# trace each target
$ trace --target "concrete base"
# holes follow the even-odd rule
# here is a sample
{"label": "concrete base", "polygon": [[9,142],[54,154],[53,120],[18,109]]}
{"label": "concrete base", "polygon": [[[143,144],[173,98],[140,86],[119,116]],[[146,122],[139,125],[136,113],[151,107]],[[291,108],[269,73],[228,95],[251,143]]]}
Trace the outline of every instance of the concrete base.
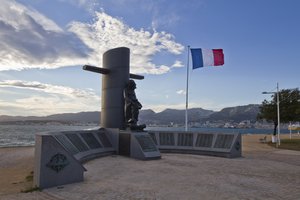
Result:
{"label": "concrete base", "polygon": [[78,131],[56,132],[40,134],[36,135],[35,157],[34,184],[41,189],[60,185],[83,181],[83,176],[85,169],[81,163],[82,162],[101,156],[110,155],[115,153],[137,159],[144,160],[161,159],[160,151],[170,153],[176,153],[195,154],[226,157],[231,158],[242,157],[242,147],[241,134],[229,133],[208,133],[168,131],[159,131],[137,132],[131,130],[121,131],[117,129],[98,129],[100,130]]}
{"label": "concrete base", "polygon": [[86,170],[81,164],[78,160],[77,160],[59,144],[55,138],[50,135],[43,135],[39,134],[41,135],[36,135],[35,148],[35,154],[34,177],[34,185],[42,189],[51,187],[61,185],[83,181],[83,175]]}
{"label": "concrete base", "polygon": [[83,176],[84,171],[86,171],[82,164],[84,162],[99,157],[115,154],[115,150],[116,144],[112,143],[112,136],[118,135],[119,131],[118,129],[101,129],[97,130],[85,130],[75,131],[53,132],[49,132],[38,134],[36,134],[35,153],[34,185],[42,189],[51,187],[61,185],[83,181],[84,177]]}
{"label": "concrete base", "polygon": [[129,157],[141,160],[145,160],[160,159],[161,157],[160,153],[150,135],[146,132],[137,132],[125,131],[121,131],[119,134],[119,140],[118,151],[117,151],[119,155],[129,156]]}
{"label": "concrete base", "polygon": [[191,132],[169,131],[148,131],[153,140],[161,152],[170,153],[175,153],[194,154],[214,156],[233,158],[242,157],[242,147],[241,134],[235,133],[209,133]]}

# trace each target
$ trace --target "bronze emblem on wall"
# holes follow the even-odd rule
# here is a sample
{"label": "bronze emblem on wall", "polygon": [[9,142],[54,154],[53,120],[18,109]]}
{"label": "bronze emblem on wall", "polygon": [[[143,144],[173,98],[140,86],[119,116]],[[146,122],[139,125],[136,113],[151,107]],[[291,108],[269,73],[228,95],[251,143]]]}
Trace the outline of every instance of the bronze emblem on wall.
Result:
{"label": "bronze emblem on wall", "polygon": [[57,172],[57,173],[64,169],[69,163],[69,161],[68,161],[66,156],[62,154],[59,153],[55,154],[55,155],[51,157],[50,161],[46,164],[46,166]]}

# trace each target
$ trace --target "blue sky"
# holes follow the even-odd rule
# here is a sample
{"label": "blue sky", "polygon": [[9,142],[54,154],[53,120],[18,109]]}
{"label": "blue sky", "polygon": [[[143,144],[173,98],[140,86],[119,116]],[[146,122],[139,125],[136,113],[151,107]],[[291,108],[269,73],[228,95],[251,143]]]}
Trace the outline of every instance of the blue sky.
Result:
{"label": "blue sky", "polygon": [[265,98],[270,100],[270,96],[262,95],[262,91],[275,91],[277,81],[281,89],[296,88],[300,86],[300,67],[299,63],[300,53],[300,28],[299,24],[300,14],[300,1],[296,0],[185,0],[102,0],[1,0],[0,15],[0,115],[37,115],[41,116],[58,113],[101,110],[101,75],[81,70],[84,63],[101,67],[103,53],[109,49],[124,46],[131,48],[131,72],[144,75],[145,79],[137,82],[137,95],[144,108],[160,111],[166,108],[185,109],[186,66],[187,62],[187,44],[194,48],[223,48],[225,56],[225,65],[221,67],[206,67],[195,70],[190,70],[189,107],[199,107],[217,111],[225,107],[261,103]]}

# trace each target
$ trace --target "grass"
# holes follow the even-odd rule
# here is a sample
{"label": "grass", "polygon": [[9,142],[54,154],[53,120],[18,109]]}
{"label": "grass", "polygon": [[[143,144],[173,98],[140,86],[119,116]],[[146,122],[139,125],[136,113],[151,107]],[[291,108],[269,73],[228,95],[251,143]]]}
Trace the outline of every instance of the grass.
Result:
{"label": "grass", "polygon": [[[41,189],[39,187],[35,186],[34,187],[32,186],[29,187],[23,190],[20,191],[23,193],[27,193],[31,192],[29,193],[36,191],[41,191]],[[29,175],[25,177],[26,182],[29,183],[31,184],[29,185],[32,185],[34,173],[32,170]]]}
{"label": "grass", "polygon": [[27,189],[23,190],[20,191],[23,193],[29,193],[37,191],[42,191],[40,188],[35,186],[36,187],[31,187]]}
{"label": "grass", "polygon": [[33,180],[33,170],[32,172],[31,170],[30,175],[26,176],[26,178],[25,178],[27,182],[32,182]]}
{"label": "grass", "polygon": [[[280,142],[279,150],[280,149],[284,149],[293,150],[300,151],[300,139],[282,139]],[[273,147],[276,147],[276,143],[268,142],[268,146],[269,145]]]}
{"label": "grass", "polygon": [[31,187],[24,190],[21,190],[22,193],[37,192],[35,191],[41,192],[42,191],[41,188],[40,188],[36,186],[35,187]]}

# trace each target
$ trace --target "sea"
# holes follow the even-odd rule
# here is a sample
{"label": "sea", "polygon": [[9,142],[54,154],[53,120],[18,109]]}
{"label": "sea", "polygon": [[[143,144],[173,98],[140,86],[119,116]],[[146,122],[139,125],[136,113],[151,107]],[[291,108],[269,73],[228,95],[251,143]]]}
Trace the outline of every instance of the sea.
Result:
{"label": "sea", "polygon": [[[52,132],[64,131],[85,130],[95,129],[100,128],[95,126],[81,125],[59,125],[55,124],[45,125],[46,124],[22,125],[23,124],[14,125],[8,124],[10,125],[0,125],[0,147],[6,147],[29,146],[33,146],[35,143],[35,133],[47,132],[51,131]],[[247,128],[243,129],[237,128],[190,128],[189,131],[201,132],[205,132],[214,133],[212,132],[221,133],[231,133],[252,134],[272,134],[273,129],[261,129]],[[147,127],[146,131],[147,130],[175,131],[184,131],[184,127]],[[283,134],[288,134],[290,130],[282,129],[281,132]]]}

